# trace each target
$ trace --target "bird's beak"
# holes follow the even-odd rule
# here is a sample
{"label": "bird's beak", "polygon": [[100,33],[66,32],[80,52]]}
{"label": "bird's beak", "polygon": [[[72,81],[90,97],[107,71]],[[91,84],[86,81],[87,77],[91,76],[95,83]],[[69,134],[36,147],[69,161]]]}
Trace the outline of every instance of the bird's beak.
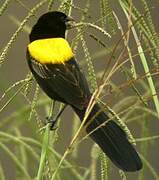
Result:
{"label": "bird's beak", "polygon": [[65,24],[66,24],[66,29],[71,29],[75,26],[76,22],[75,21],[71,16],[67,16]]}

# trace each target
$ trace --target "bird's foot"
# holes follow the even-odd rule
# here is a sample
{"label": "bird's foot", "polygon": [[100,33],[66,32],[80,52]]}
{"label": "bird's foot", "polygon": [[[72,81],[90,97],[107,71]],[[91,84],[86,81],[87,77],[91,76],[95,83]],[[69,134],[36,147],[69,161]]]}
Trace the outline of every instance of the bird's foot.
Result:
{"label": "bird's foot", "polygon": [[52,117],[46,117],[47,123],[51,124],[50,125],[50,130],[52,131],[57,129],[59,127],[56,126],[57,120],[56,118]]}

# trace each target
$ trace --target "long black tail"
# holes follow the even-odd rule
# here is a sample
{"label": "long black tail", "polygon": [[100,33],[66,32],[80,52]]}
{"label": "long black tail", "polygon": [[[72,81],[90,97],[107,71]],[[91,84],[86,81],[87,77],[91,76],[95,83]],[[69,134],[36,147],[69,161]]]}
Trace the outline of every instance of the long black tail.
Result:
{"label": "long black tail", "polygon": [[[102,126],[93,132],[90,136],[100,147],[116,166],[125,171],[136,171],[141,169],[142,167],[142,162],[135,149],[130,142],[129,142],[125,133],[120,127],[117,123],[111,120],[111,121],[106,122],[104,126]],[[100,111],[100,107],[97,103],[93,108],[87,120],[88,125],[86,129],[87,133],[91,132],[109,119],[107,115],[102,111],[101,113]],[[83,120],[85,112],[85,110],[79,110],[75,108],[74,109],[75,111],[81,120]],[[89,125],[89,121],[90,119],[90,123]]]}

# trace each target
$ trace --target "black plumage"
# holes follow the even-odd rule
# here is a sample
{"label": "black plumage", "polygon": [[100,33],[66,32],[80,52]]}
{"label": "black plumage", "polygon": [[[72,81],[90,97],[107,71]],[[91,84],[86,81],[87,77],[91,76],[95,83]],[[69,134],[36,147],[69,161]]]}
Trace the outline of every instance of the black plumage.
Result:
{"label": "black plumage", "polygon": [[[27,58],[29,66],[36,80],[45,93],[52,99],[62,102],[71,106],[77,114],[82,122],[91,96],[91,95],[86,78],[83,74],[74,58],[74,57],[68,61],[62,64],[41,64],[31,57],[31,56],[27,50]],[[108,121],[109,117],[101,110],[100,106],[96,103],[93,108],[88,117],[85,125],[86,127],[86,131],[89,133],[93,131],[90,136],[100,147],[107,156],[111,159],[114,164],[125,171],[136,171],[142,169],[142,163],[135,149],[132,145],[128,140],[126,134],[116,122],[112,120]],[[68,18],[65,14],[58,12],[52,12],[46,14],[41,17],[33,28],[30,35],[30,42],[31,42],[40,38],[41,39],[59,37],[64,37],[67,25],[66,24]],[[103,126],[99,126],[104,123],[106,123]],[[93,130],[97,128],[97,130]]]}

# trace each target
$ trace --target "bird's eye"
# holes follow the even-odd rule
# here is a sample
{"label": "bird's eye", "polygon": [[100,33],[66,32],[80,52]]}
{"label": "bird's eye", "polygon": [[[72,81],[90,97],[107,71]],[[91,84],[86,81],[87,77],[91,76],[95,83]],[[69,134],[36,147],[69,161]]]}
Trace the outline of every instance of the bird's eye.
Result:
{"label": "bird's eye", "polygon": [[66,22],[67,21],[66,17],[62,16],[60,19],[62,20],[60,21]]}

